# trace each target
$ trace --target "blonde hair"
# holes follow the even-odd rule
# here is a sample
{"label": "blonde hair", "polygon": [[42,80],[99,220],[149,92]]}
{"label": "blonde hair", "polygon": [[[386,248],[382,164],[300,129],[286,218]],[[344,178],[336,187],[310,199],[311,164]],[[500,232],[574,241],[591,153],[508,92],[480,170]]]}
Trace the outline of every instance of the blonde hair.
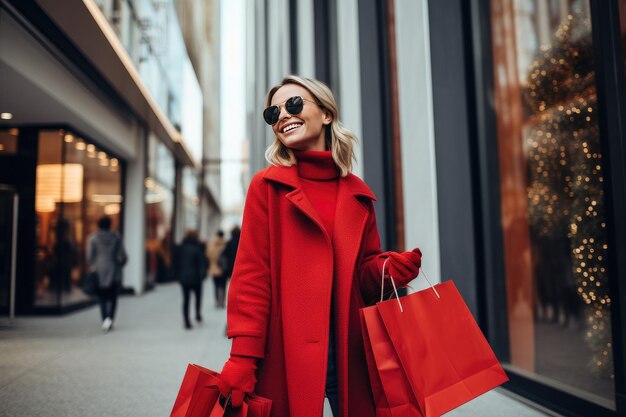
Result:
{"label": "blonde hair", "polygon": [[[355,156],[353,150],[353,144],[358,140],[355,134],[342,126],[339,120],[337,102],[330,88],[322,82],[317,80],[293,75],[287,75],[282,79],[281,83],[271,88],[266,96],[266,106],[270,106],[274,93],[283,86],[289,84],[296,84],[306,89],[321,108],[330,114],[332,120],[329,126],[326,126],[325,137],[326,147],[331,150],[333,159],[340,170],[342,176],[348,175],[351,171]],[[296,164],[296,158],[292,150],[284,145],[276,136],[273,142],[265,152],[265,158],[269,163],[274,165],[291,166]]]}

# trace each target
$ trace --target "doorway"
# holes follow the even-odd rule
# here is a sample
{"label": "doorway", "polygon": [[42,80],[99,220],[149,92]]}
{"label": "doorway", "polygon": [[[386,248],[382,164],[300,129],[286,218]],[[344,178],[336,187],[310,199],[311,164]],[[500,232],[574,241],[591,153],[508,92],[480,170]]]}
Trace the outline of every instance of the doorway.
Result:
{"label": "doorway", "polygon": [[16,259],[18,212],[18,196],[14,189],[10,186],[0,184],[0,309],[3,319],[8,319],[10,325],[15,317],[15,295],[16,273]]}

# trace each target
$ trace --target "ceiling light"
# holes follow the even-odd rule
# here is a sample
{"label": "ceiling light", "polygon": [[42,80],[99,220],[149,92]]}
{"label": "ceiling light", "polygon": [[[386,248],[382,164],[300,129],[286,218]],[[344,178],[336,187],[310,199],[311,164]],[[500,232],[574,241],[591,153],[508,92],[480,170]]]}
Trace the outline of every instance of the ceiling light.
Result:
{"label": "ceiling light", "polygon": [[73,142],[74,138],[75,137],[71,134],[65,134],[64,139],[64,140],[66,143],[70,143]]}
{"label": "ceiling light", "polygon": [[0,119],[5,120],[11,120],[13,118],[13,114],[8,112],[4,112],[0,113]]}

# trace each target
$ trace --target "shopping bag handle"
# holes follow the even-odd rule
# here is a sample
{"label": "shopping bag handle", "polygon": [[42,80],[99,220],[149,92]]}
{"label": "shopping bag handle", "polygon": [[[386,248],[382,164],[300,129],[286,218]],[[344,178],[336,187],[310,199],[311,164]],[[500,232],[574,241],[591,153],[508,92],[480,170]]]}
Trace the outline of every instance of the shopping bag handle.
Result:
{"label": "shopping bag handle", "polygon": [[[386,258],[383,264],[381,278],[381,293],[380,302],[382,302],[384,298],[384,291],[385,269],[386,265],[390,258]],[[401,312],[403,312],[403,308],[397,290],[394,279],[390,273],[389,277]],[[424,276],[428,283],[430,287],[433,291],[439,300],[441,298],[435,287],[433,285],[421,267],[419,271]]]}

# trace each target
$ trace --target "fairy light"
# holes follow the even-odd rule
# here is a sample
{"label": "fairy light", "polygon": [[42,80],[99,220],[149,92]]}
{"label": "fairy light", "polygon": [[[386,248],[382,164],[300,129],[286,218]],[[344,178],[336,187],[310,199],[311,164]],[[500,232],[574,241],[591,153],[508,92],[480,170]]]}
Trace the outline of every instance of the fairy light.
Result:
{"label": "fairy light", "polygon": [[574,16],[568,16],[568,21],[558,29],[554,46],[542,48],[540,55],[532,64],[524,88],[524,103],[530,118],[537,121],[529,128],[526,138],[526,148],[528,159],[528,194],[529,222],[534,233],[540,236],[559,236],[566,233],[569,240],[573,279],[576,285],[575,292],[584,304],[585,340],[592,353],[588,365],[594,373],[614,378],[610,314],[611,302],[606,264],[608,249],[606,232],[601,147],[597,116],[597,99],[594,81],[593,52],[590,36],[579,36],[573,30],[590,32],[590,21],[584,19],[571,25]]}

